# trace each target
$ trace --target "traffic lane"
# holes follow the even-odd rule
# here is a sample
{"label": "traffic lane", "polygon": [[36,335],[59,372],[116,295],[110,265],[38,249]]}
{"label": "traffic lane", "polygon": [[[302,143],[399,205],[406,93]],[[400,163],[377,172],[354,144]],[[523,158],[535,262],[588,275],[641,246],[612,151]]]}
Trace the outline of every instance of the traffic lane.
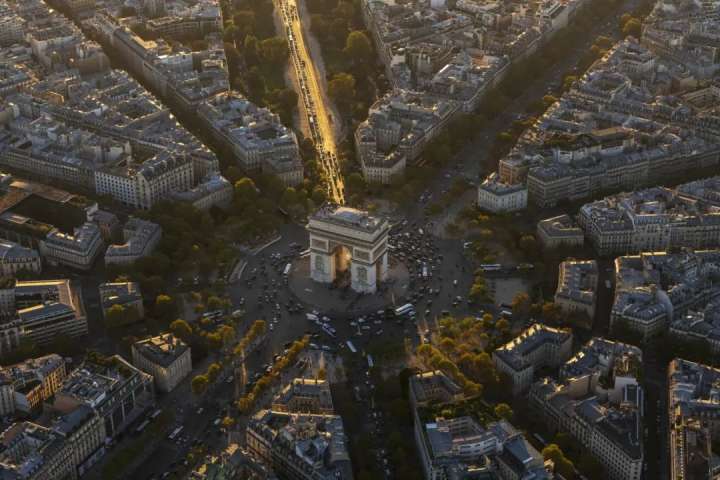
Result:
{"label": "traffic lane", "polygon": [[[160,477],[166,472],[180,469],[188,454],[193,447],[193,443],[199,441],[203,443],[212,430],[214,421],[221,416],[221,408],[203,398],[198,406],[191,398],[179,405],[173,406],[176,416],[176,420],[166,431],[163,437],[154,444],[151,454],[134,470],[132,478],[141,478],[146,472],[150,472],[146,478]],[[228,406],[232,399],[231,385],[225,385],[225,388],[220,387],[216,393],[215,399],[228,399]],[[180,440],[169,440],[168,435],[179,426],[183,426],[183,430],[179,436]]]}

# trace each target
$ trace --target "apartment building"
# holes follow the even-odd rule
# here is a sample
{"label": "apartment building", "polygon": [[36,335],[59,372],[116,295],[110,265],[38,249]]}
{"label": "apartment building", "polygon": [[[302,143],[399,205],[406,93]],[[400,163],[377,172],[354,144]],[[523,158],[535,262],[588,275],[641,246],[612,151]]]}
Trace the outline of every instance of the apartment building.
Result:
{"label": "apartment building", "polygon": [[686,250],[680,253],[649,252],[634,256],[618,257],[615,262],[615,295],[610,318],[611,326],[621,322],[640,333],[647,339],[666,331],[672,323],[678,331],[692,330],[691,325],[682,326],[689,319],[685,316],[701,311],[719,298],[720,292],[713,279],[717,276],[720,257],[720,251],[716,250],[698,251]]}
{"label": "apartment building", "polygon": [[554,298],[554,302],[566,313],[575,313],[580,312],[586,314],[589,319],[593,319],[595,315],[597,290],[599,274],[597,262],[593,260],[567,260],[560,263],[558,275],[558,284]]}
{"label": "apartment building", "polygon": [[68,413],[83,405],[90,407],[98,413],[104,425],[106,439],[113,439],[126,430],[128,426],[147,410],[155,404],[155,399],[152,376],[137,369],[120,356],[105,357],[91,353],[80,367],[70,373],[59,390],[55,394],[52,410],[62,413]]}
{"label": "apartment building", "polygon": [[0,415],[4,416],[11,415],[18,411],[27,414],[38,411],[42,407],[42,403],[52,397],[60,387],[67,374],[65,360],[56,353],[27,360],[0,369]]}
{"label": "apartment building", "polygon": [[191,349],[184,342],[170,333],[161,335],[136,342],[132,346],[132,359],[135,366],[153,377],[157,390],[166,393],[174,390],[177,385],[190,374],[192,370]]}
{"label": "apartment building", "polygon": [[287,385],[274,397],[271,408],[273,411],[293,413],[308,413],[326,415],[334,414],[334,410],[329,383],[325,380],[305,378],[295,378]]}
{"label": "apartment building", "polygon": [[537,237],[545,249],[559,249],[565,247],[571,248],[578,247],[582,247],[584,243],[584,232],[569,215],[564,214],[539,221],[537,227]]}
{"label": "apartment building", "polygon": [[246,430],[246,445],[250,454],[268,466],[280,476],[302,480],[338,480],[353,479],[352,468],[347,447],[347,440],[341,418],[337,415],[299,414],[262,410],[251,418]]}
{"label": "apartment building", "polygon": [[40,273],[42,269],[42,264],[40,255],[37,250],[21,246],[19,244],[5,240],[0,240],[0,275],[5,276],[16,276],[17,272]]}
{"label": "apartment building", "polygon": [[719,396],[720,378],[720,370],[710,366],[676,358],[668,365],[668,443],[670,454],[670,480],[680,480],[691,478],[698,472],[706,478],[716,478],[720,473],[720,468],[715,460],[712,445],[717,441],[720,428],[718,410],[720,406]]}
{"label": "apartment building", "polygon": [[493,362],[498,372],[508,375],[512,384],[512,392],[515,396],[527,391],[533,382],[536,370],[542,368],[557,368],[571,357],[573,334],[569,329],[552,328],[542,324],[536,323],[509,342],[495,350],[492,355]]}
{"label": "apartment building", "polygon": [[502,480],[532,479],[537,480],[553,479],[552,475],[546,468],[543,458],[512,425],[505,421],[493,422],[484,427],[472,416],[468,415],[446,418],[438,414],[445,407],[465,401],[462,389],[441,371],[429,371],[410,376],[409,388],[414,424],[415,442],[426,480],[440,480],[458,478],[498,478]]}
{"label": "apartment building", "polygon": [[45,281],[32,281],[14,282],[0,289],[0,313],[5,320],[0,326],[0,355],[10,352],[19,346],[20,340],[25,339],[38,345],[45,345],[56,339],[58,335],[66,335],[70,337],[81,337],[88,333],[87,320],[77,292],[68,280],[47,280]]}
{"label": "apartment building", "polygon": [[[697,68],[696,57],[689,49],[713,48],[709,35],[689,33],[706,30],[707,22],[700,6],[695,4],[696,14],[686,14],[669,28],[665,17],[660,21],[651,20],[654,14],[663,17],[662,8],[657,8],[646,21],[649,35],[640,41],[630,37],[616,44],[600,59],[556,102],[524,132],[508,156],[501,159],[498,172],[505,183],[527,183],[529,203],[542,207],[550,207],[560,202],[590,198],[613,191],[628,191],[664,183],[684,173],[708,168],[720,162],[720,124],[712,112],[719,99],[706,85],[707,71]],[[676,52],[669,56],[664,49]]]}
{"label": "apartment building", "polygon": [[29,478],[40,480],[64,479],[75,480],[83,474],[104,454],[105,448],[104,444],[105,434],[103,422],[94,410],[85,406],[81,406],[58,418],[49,427],[30,422],[15,423],[0,434],[0,444],[4,447],[0,456],[0,475],[9,478]]}
{"label": "apartment building", "polygon": [[643,436],[643,426],[644,393],[638,379],[643,353],[636,347],[595,337],[561,367],[558,381],[546,378],[534,383],[529,393],[530,403],[543,417],[551,432],[561,431],[570,435],[584,446],[603,465],[607,478],[614,480],[638,480],[642,477],[644,455]]}
{"label": "apartment building", "polygon": [[[199,184],[189,190],[182,192],[177,192],[172,195],[173,200],[186,202],[192,205],[195,209],[206,211],[214,207],[225,209],[231,205],[233,199],[234,191],[233,185],[225,178],[218,174],[211,174]],[[300,183],[302,180],[302,172],[300,172]]]}
{"label": "apartment building", "polygon": [[23,26],[23,22],[21,18],[13,12],[6,2],[2,2],[0,5],[0,47],[6,47],[22,41],[24,37]]}
{"label": "apartment building", "polygon": [[104,259],[106,264],[110,264],[129,265],[141,258],[151,254],[161,239],[162,229],[158,224],[131,216],[123,227],[123,244],[110,245],[106,250]]}
{"label": "apartment building", "polygon": [[241,167],[248,172],[257,171],[277,175],[286,186],[295,186],[303,181],[303,166],[296,137],[293,131],[282,124],[279,117],[265,108],[259,107],[236,92],[230,91],[210,98],[198,107],[197,113],[210,127],[213,135],[236,159]]}
{"label": "apartment building", "polygon": [[101,251],[103,242],[99,227],[95,223],[87,222],[72,230],[72,234],[63,232],[56,228],[52,229],[40,243],[40,252],[48,263],[52,265],[61,265],[81,270],[90,270]]}
{"label": "apartment building", "polygon": [[527,187],[523,184],[509,184],[502,182],[497,174],[493,173],[486,178],[478,187],[478,206],[483,209],[495,213],[513,212],[523,210],[527,207]]}
{"label": "apartment building", "polygon": [[[98,285],[101,306],[106,322],[108,318],[108,314],[114,306],[119,305],[125,314],[125,318],[128,322],[131,320],[141,320],[144,316],[144,312],[143,299],[138,282],[112,282]],[[132,310],[135,313],[128,313]]]}
{"label": "apartment building", "polygon": [[368,182],[389,184],[393,178],[404,173],[405,163],[413,163],[418,159],[426,145],[436,137],[457,112],[457,105],[451,102],[431,98],[419,92],[403,91],[393,91],[375,102],[370,108],[367,119],[359,125],[355,133],[355,144],[364,177]]}
{"label": "apartment building", "polygon": [[673,189],[660,187],[612,196],[582,206],[578,216],[579,223],[600,256],[664,250],[681,247],[696,248],[706,248],[716,246],[720,243],[720,215],[717,211],[718,202],[715,198],[720,187],[715,177],[701,182],[693,182]]}

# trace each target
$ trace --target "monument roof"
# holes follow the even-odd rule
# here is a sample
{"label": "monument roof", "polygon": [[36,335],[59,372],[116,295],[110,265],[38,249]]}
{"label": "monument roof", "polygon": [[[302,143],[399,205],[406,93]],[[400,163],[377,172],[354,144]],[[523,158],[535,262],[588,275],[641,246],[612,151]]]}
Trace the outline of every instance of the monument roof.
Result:
{"label": "monument roof", "polygon": [[316,220],[329,222],[348,227],[372,232],[378,229],[385,221],[383,218],[370,215],[368,212],[348,207],[343,207],[327,206],[318,210],[313,216]]}

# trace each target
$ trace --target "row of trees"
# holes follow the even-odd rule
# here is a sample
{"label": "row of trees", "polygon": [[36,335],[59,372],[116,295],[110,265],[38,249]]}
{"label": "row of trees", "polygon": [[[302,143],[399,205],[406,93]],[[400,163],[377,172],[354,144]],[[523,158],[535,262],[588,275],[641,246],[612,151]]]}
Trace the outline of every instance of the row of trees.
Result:
{"label": "row of trees", "polygon": [[509,322],[502,318],[495,320],[491,314],[485,314],[480,322],[473,317],[457,318],[448,316],[441,318],[432,344],[421,344],[416,350],[419,360],[428,368],[439,369],[446,373],[464,388],[466,394],[470,396],[479,396],[484,392],[494,398],[499,398],[503,396],[501,385],[506,381],[495,369],[490,353],[498,346],[508,339],[510,328]]}
{"label": "row of trees", "polygon": [[309,342],[309,337],[305,336],[300,341],[294,341],[285,354],[273,364],[271,371],[263,375],[255,384],[250,391],[245,393],[237,402],[236,406],[241,413],[248,413],[254,406],[256,401],[264,394],[273,383],[279,381],[281,373],[288,367],[295,363],[301,351],[306,348]]}

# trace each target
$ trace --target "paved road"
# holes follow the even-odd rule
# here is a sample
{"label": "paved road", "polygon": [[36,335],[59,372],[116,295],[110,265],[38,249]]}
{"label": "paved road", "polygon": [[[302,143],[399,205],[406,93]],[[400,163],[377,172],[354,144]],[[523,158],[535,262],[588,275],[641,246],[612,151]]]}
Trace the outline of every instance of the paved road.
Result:
{"label": "paved road", "polygon": [[329,192],[329,198],[339,204],[344,204],[344,186],[337,154],[337,147],[335,141],[335,131],[331,119],[332,108],[328,108],[327,99],[321,86],[318,70],[315,66],[305,36],[306,32],[302,24],[302,18],[299,14],[296,0],[275,0],[276,11],[282,16],[285,36],[288,42],[291,62],[295,73],[296,83],[299,87],[298,94],[301,100],[301,110],[307,118],[308,132],[308,137],[312,139],[316,148],[319,162],[326,180]]}
{"label": "paved road", "polygon": [[[490,157],[491,147],[499,133],[509,130],[515,120],[525,115],[529,105],[538,101],[548,94],[559,95],[558,88],[565,73],[574,70],[583,56],[590,48],[598,36],[606,36],[616,41],[622,38],[618,28],[618,19],[624,12],[632,12],[639,7],[641,0],[625,0],[616,13],[608,20],[596,23],[591,31],[577,40],[571,53],[543,72],[529,85],[522,94],[513,100],[503,112],[491,120],[475,137],[470,139],[449,165],[429,188],[433,199],[437,199],[449,189],[455,179],[461,176],[475,183],[481,182],[490,172],[496,169],[499,159]],[[424,206],[420,201],[410,207],[409,216],[416,219],[423,216]],[[462,206],[460,202],[452,207],[453,213],[459,211]],[[444,212],[441,216],[447,216],[449,212]]]}

